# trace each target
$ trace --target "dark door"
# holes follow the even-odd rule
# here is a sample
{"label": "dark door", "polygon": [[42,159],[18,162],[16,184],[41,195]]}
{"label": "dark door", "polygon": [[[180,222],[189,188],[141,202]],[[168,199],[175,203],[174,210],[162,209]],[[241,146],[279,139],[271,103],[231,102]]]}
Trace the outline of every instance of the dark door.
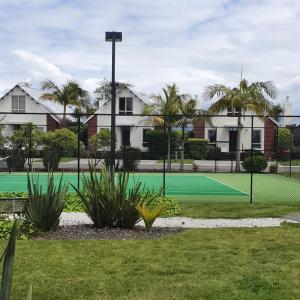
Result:
{"label": "dark door", "polygon": [[128,126],[124,126],[122,127],[121,128],[121,132],[122,146],[130,146],[130,127]]}
{"label": "dark door", "polygon": [[229,133],[229,152],[232,152],[237,150],[237,131],[235,130],[230,130]]}

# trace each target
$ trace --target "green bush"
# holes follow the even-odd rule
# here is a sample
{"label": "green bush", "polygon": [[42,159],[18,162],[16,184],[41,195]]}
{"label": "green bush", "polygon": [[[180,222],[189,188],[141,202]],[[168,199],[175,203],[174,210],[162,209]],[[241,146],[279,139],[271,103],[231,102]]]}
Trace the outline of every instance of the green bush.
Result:
{"label": "green bush", "polygon": [[[150,157],[148,158],[153,159],[160,159],[163,157],[164,153],[167,155],[167,149],[168,145],[167,140],[167,133],[165,134],[163,130],[151,130],[146,133],[146,138],[148,150]],[[177,147],[178,141],[178,133],[173,131],[171,133],[171,155],[173,154]]]}
{"label": "green bush", "polygon": [[110,227],[111,228],[133,228],[134,226],[140,219],[136,206],[145,202],[149,194],[142,189],[140,182],[135,182],[132,188],[128,188],[129,173],[120,173],[117,178],[116,182],[112,182],[110,172],[103,167],[98,174],[90,164],[89,169],[89,176],[83,175],[82,180],[83,189],[80,192],[76,187],[72,185],[81,199],[86,213],[92,220],[96,228]]}
{"label": "green bush", "polygon": [[[8,239],[10,235],[14,222],[14,220],[9,218],[8,217],[8,216],[2,214],[1,216],[0,214],[0,239]],[[32,223],[28,220],[23,218],[22,223],[21,230],[20,234],[19,239],[24,240],[26,240],[36,234],[36,230]]]}
{"label": "green bush", "polygon": [[44,152],[43,153],[43,164],[45,169],[49,171],[52,171],[57,170],[61,158],[61,154],[59,150],[50,148],[45,148]]}
{"label": "green bush", "polygon": [[168,197],[164,196],[159,196],[149,203],[147,204],[152,207],[157,206],[162,206],[166,207],[166,210],[159,216],[164,217],[171,217],[181,215],[182,211],[182,209],[178,202],[178,201],[173,198]]}
{"label": "green bush", "polygon": [[[252,170],[253,172],[258,173],[262,171],[267,168],[268,165],[267,160],[265,156],[253,156],[251,159],[251,155],[250,157],[246,157],[242,163],[243,168],[248,172],[251,172],[251,163],[252,165]],[[254,160],[251,162],[252,158]]]}
{"label": "green bush", "polygon": [[42,188],[39,182],[39,177],[32,175],[30,179],[30,174],[27,174],[28,184],[28,198],[26,202],[25,208],[25,212],[26,216],[39,230],[43,231],[47,231],[54,230],[58,227],[59,223],[59,219],[62,212],[64,208],[65,201],[65,197],[67,190],[67,185],[63,183],[63,176],[61,176],[59,183],[56,188],[54,182],[54,177],[53,173],[48,175],[47,191],[43,192]]}
{"label": "green bush", "polygon": [[278,142],[277,147],[278,155],[277,159],[280,160],[284,160],[284,161],[289,159],[289,152],[293,147],[293,135],[290,129],[288,128],[279,128],[278,131]]}
{"label": "green bush", "polygon": [[68,193],[65,198],[65,204],[64,211],[69,212],[82,212],[84,211],[84,207],[80,198],[77,193]]}
{"label": "green bush", "polygon": [[9,170],[17,171],[21,171],[24,170],[25,163],[26,161],[26,157],[24,153],[25,152],[21,150],[23,149],[13,149],[15,150],[11,150],[10,154],[7,160],[7,165]]}
{"label": "green bush", "polygon": [[121,157],[123,160],[123,169],[127,171],[132,171],[136,170],[140,161],[141,155],[141,149],[129,146],[123,146],[125,147],[121,147],[120,153]]}
{"label": "green bush", "polygon": [[206,139],[193,138],[189,138],[187,141],[186,146],[187,144],[187,150],[189,158],[196,159],[198,160],[205,159],[208,153],[209,149],[209,141]]}

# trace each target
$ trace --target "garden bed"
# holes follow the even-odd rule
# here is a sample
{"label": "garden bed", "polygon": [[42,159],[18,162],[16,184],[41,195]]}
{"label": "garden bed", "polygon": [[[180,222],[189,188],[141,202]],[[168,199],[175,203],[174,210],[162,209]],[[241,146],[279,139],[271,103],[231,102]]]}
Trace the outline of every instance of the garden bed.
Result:
{"label": "garden bed", "polygon": [[84,225],[80,225],[60,226],[56,231],[52,231],[47,233],[42,233],[32,238],[38,240],[90,240],[124,240],[147,239],[157,239],[167,235],[179,233],[185,229],[179,228],[152,228],[152,230],[148,231],[143,227],[137,226],[133,229],[109,228],[96,229],[93,225]]}

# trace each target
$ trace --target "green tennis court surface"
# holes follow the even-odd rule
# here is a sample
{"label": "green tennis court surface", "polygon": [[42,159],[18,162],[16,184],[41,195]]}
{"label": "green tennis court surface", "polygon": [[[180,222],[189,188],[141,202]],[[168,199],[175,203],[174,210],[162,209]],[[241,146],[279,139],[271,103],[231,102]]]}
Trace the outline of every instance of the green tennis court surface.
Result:
{"label": "green tennis court surface", "polygon": [[[207,196],[211,195],[228,196],[246,196],[249,194],[237,188],[205,175],[185,175],[180,176],[178,175],[166,175],[166,195],[182,195]],[[27,191],[27,178],[25,173],[15,173],[11,174],[0,174],[0,192]],[[157,191],[159,191],[163,183],[163,179],[162,175],[137,174],[134,176],[130,176],[129,185],[131,187],[134,181],[140,181],[144,185],[146,189]],[[77,187],[77,174],[71,174],[65,173],[64,175],[65,181]],[[39,174],[40,184],[42,184],[45,191],[47,184],[47,174]],[[55,175],[55,181],[57,185],[60,178],[60,174]],[[69,192],[74,189],[69,185]]]}

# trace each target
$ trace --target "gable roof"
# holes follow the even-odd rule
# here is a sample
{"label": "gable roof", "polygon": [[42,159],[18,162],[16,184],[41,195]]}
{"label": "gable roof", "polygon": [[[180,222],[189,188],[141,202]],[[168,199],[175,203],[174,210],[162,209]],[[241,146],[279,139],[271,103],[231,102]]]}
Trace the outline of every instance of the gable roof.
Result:
{"label": "gable roof", "polygon": [[[129,87],[125,87],[122,89],[126,89],[137,98],[146,105],[150,104],[150,103],[147,97],[144,95],[133,90],[133,89]],[[82,122],[85,123],[90,120],[93,116],[95,114],[99,113],[99,110],[105,105],[111,101],[111,99],[105,101],[97,110],[95,113],[88,117]],[[120,89],[118,92],[120,93]]]}
{"label": "gable roof", "polygon": [[300,117],[294,117],[290,122],[289,121],[287,125],[290,126],[299,126],[300,124]]}
{"label": "gable roof", "polygon": [[[63,106],[59,104],[52,101],[46,100],[42,100],[41,98],[44,92],[40,90],[20,84],[16,84],[16,85],[4,94],[0,99],[0,101],[2,100],[8,95],[17,87],[24,91],[30,98],[38,104],[48,113],[57,121],[60,122],[60,117],[59,115],[63,113]],[[71,112],[69,108],[67,108],[67,113]]]}

